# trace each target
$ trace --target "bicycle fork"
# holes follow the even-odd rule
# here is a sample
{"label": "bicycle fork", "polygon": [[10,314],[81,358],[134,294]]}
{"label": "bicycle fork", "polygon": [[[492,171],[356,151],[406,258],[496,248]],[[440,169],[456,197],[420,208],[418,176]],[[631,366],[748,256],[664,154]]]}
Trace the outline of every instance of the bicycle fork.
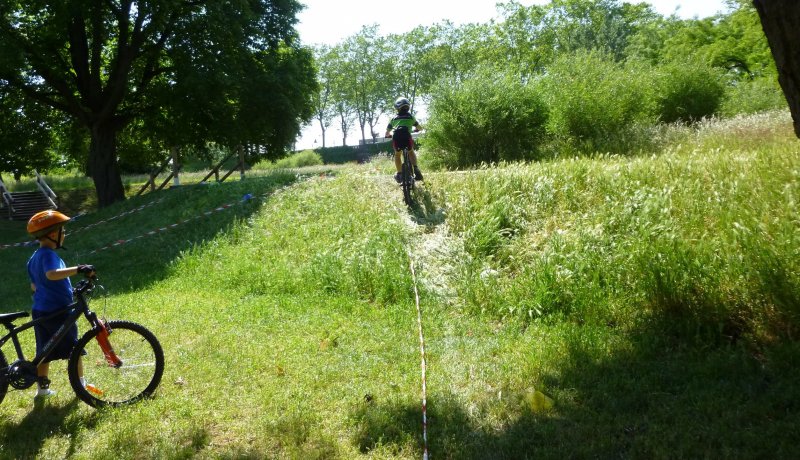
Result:
{"label": "bicycle fork", "polygon": [[109,336],[109,330],[103,321],[97,320],[97,326],[100,329],[96,337],[100,347],[108,364],[114,368],[118,368],[122,366],[122,361],[116,354],[108,338]]}

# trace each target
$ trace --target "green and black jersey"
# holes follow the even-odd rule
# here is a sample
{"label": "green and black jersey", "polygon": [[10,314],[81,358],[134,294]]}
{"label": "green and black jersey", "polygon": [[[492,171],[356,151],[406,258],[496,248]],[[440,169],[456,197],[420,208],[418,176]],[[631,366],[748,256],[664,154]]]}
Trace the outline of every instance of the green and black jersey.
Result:
{"label": "green and black jersey", "polygon": [[399,114],[390,121],[386,131],[393,130],[405,130],[410,132],[412,127],[420,125],[415,118],[410,112],[405,112]]}
{"label": "green and black jersey", "polygon": [[414,144],[411,134],[411,128],[416,126],[419,129],[419,124],[415,118],[407,111],[400,113],[390,121],[386,131],[394,130],[392,137],[393,145],[395,151],[401,150],[404,148],[409,148],[413,150]]}

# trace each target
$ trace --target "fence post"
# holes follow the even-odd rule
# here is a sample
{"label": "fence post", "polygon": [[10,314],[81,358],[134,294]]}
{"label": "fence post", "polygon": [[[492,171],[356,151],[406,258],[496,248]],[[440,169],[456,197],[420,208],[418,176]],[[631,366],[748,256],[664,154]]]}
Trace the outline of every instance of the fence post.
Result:
{"label": "fence post", "polygon": [[174,177],[173,186],[180,186],[179,172],[180,166],[178,160],[179,154],[177,146],[171,146],[172,165],[173,173]]}
{"label": "fence post", "polygon": [[240,178],[242,181],[245,177],[245,169],[244,154],[244,150],[242,145],[239,145],[238,148],[239,159],[240,173]]}
{"label": "fence post", "polygon": [[0,191],[8,209],[8,219],[12,221],[14,211],[13,204],[14,200],[11,194],[5,186],[1,177],[0,180]]}

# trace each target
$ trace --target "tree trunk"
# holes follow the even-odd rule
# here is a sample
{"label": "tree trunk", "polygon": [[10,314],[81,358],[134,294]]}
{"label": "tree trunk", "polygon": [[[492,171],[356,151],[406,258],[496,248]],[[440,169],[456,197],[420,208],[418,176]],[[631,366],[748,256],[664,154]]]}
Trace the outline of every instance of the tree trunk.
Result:
{"label": "tree trunk", "polygon": [[116,128],[111,124],[98,124],[91,127],[91,140],[89,154],[89,171],[95,186],[99,207],[105,207],[115,202],[125,200],[125,191],[122,183],[120,170],[118,165],[116,151]]}
{"label": "tree trunk", "polygon": [[325,142],[326,130],[325,126],[321,120],[320,121],[320,127],[322,135],[322,146],[324,149],[325,145]]}
{"label": "tree trunk", "polygon": [[754,0],[753,3],[759,14],[763,28],[776,63],[779,75],[779,81],[788,102],[794,122],[795,134],[800,138],[800,46],[800,4],[795,0]]}

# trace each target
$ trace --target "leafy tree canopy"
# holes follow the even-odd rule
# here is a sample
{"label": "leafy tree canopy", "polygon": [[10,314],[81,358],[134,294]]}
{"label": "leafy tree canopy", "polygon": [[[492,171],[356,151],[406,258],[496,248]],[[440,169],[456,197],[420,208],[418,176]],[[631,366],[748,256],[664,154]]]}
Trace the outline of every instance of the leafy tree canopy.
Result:
{"label": "leafy tree canopy", "polygon": [[310,52],[299,46],[293,26],[301,6],[296,0],[113,0],[92,3],[81,0],[25,0],[0,3],[0,40],[6,45],[0,48],[0,86],[20,90],[26,97],[72,117],[89,132],[91,139],[86,168],[93,177],[101,206],[125,198],[117,162],[117,136],[131,125],[127,135],[152,143],[153,147],[215,141],[227,144],[264,143],[273,149],[291,144],[302,122],[310,116],[310,89],[315,88]]}
{"label": "leafy tree canopy", "polygon": [[0,87],[0,117],[3,121],[0,125],[0,173],[5,172],[11,173],[18,181],[22,175],[28,174],[35,170],[45,172],[54,164],[56,159],[51,150],[53,140],[52,129],[57,120],[52,112],[46,108],[29,102],[20,92],[13,89]]}

